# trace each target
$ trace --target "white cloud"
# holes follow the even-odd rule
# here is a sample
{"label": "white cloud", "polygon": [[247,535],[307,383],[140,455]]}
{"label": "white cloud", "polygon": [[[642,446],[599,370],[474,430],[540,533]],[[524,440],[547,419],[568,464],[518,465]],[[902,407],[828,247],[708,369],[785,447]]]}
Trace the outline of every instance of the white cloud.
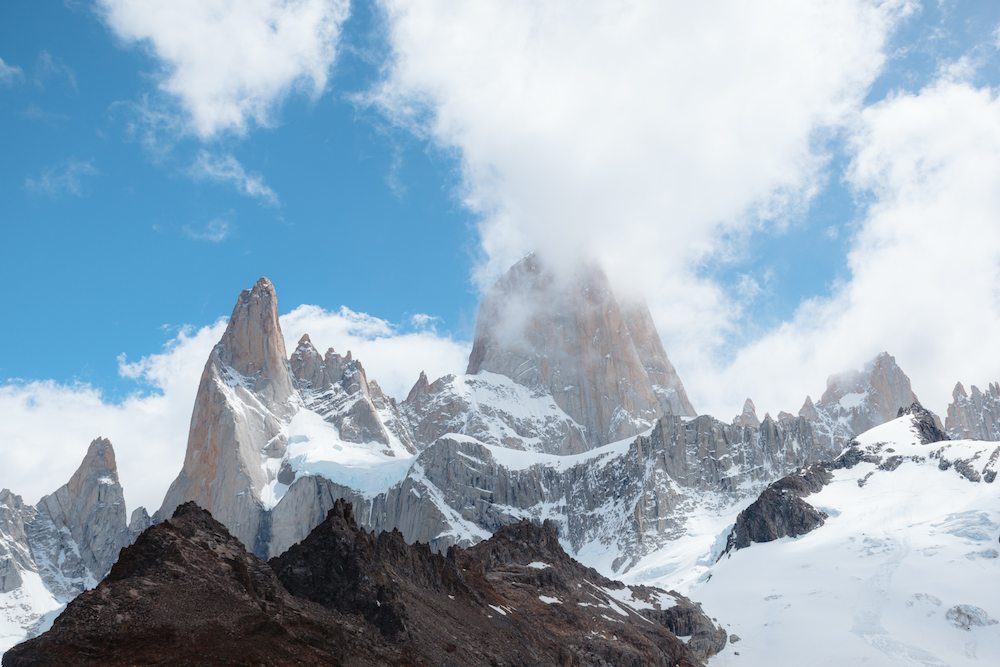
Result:
{"label": "white cloud", "polygon": [[215,155],[203,150],[188,171],[189,175],[196,180],[210,180],[218,182],[230,182],[244,195],[255,198],[267,205],[276,206],[280,203],[277,194],[265,183],[262,175],[257,172],[247,172],[239,161],[232,155]]}
{"label": "white cloud", "polygon": [[179,103],[185,114],[189,130],[205,140],[229,131],[243,136],[251,124],[271,126],[275,109],[294,88],[301,88],[315,96],[323,92],[335,57],[341,26],[349,14],[349,0],[141,0],[99,0],[105,21],[124,43],[142,43],[163,66],[159,88]]}
{"label": "white cloud", "polygon": [[24,80],[23,70],[17,66],[9,65],[0,58],[0,86],[14,85],[14,84]]}
{"label": "white cloud", "polygon": [[[847,257],[851,276],[829,299],[814,299],[802,305],[792,320],[741,352],[734,365],[718,377],[707,378],[716,388],[738,386],[769,410],[799,408],[802,387],[812,387],[813,397],[825,387],[824,380],[829,373],[856,366],[887,348],[911,378],[915,391],[928,408],[943,413],[955,381],[982,386],[1000,379],[1000,359],[995,342],[1000,339],[1000,105],[995,91],[954,80],[947,72],[943,78],[915,94],[898,94],[863,111],[853,134],[854,159],[850,172],[851,183],[861,192],[875,196]],[[734,401],[736,396],[719,396],[716,401]],[[699,392],[710,401],[706,386]]]}
{"label": "white cloud", "polygon": [[742,311],[719,285],[699,272],[705,264],[741,258],[747,233],[782,227],[790,214],[802,211],[825,177],[827,139],[849,126],[862,108],[869,87],[883,67],[886,37],[912,6],[908,3],[858,0],[830,3],[771,0],[764,2],[648,2],[606,3],[563,0],[539,4],[519,0],[471,3],[448,0],[385,0],[394,58],[384,83],[370,98],[389,118],[461,157],[464,204],[479,215],[483,260],[474,277],[482,288],[530,249],[541,249],[550,260],[585,255],[598,257],[616,285],[645,292],[669,353],[685,381],[695,385],[729,343]]}
{"label": "white cloud", "polygon": [[100,173],[93,165],[93,160],[82,161],[71,158],[61,164],[44,169],[41,175],[36,179],[30,177],[26,178],[24,186],[30,193],[52,196],[68,193],[81,197],[85,195],[84,184],[82,178],[86,176],[94,176]]}
{"label": "white cloud", "polygon": [[188,427],[201,373],[210,352],[224,331],[225,322],[221,321],[196,331],[183,330],[158,354],[150,355],[130,364],[120,357],[120,372],[125,377],[134,378],[149,386],[152,392],[146,395],[133,395],[118,403],[109,402],[99,391],[87,384],[59,384],[51,381],[11,382],[0,386],[0,455],[0,487],[9,488],[32,503],[67,482],[80,463],[91,441],[98,436],[108,437],[113,443],[129,512],[141,504],[151,512],[158,508],[169,484],[181,469],[186,445]]}
{"label": "white cloud", "polygon": [[281,325],[289,355],[303,334],[308,334],[315,347],[323,354],[330,346],[342,355],[349,351],[362,362],[369,380],[375,379],[385,393],[400,400],[404,399],[422,371],[426,372],[431,381],[450,373],[465,373],[471,345],[425,329],[417,332],[401,332],[390,322],[342,307],[338,312],[328,311],[316,306],[304,305],[281,317]]}

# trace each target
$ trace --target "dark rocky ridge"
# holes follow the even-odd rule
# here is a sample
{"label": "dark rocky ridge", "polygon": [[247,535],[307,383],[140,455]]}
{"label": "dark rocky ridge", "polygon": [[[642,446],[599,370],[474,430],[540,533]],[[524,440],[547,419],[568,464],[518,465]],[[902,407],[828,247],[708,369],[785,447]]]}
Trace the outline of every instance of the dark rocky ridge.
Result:
{"label": "dark rocky ridge", "polygon": [[[431,552],[426,544],[407,545],[399,531],[368,533],[356,524],[352,505],[339,499],[324,521],[305,540],[269,562],[289,591],[333,609],[360,614],[416,665],[694,665],[725,647],[726,631],[716,628],[695,604],[678,594],[641,586],[628,589],[571,559],[562,549],[551,521],[539,526],[526,521],[500,528],[491,538],[467,550],[452,546],[445,557]],[[612,598],[608,591],[621,591],[656,608],[638,610]],[[692,636],[687,645],[677,638],[677,633]]]}
{"label": "dark rocky ridge", "polygon": [[[726,633],[713,625],[697,606],[678,594],[645,587],[627,588],[570,559],[560,546],[553,526],[522,523],[503,528],[496,536],[466,551],[453,546],[446,557],[431,553],[426,544],[407,546],[397,531],[376,536],[357,527],[352,506],[341,500],[308,539],[268,565],[252,554],[215,519],[192,503],[181,504],[171,519],[149,528],[125,551],[99,587],[74,599],[49,631],[10,650],[3,658],[2,667],[37,665],[484,665],[694,665],[725,646]],[[638,607],[653,607],[640,611],[620,600],[627,593]],[[548,605],[539,595],[560,600]],[[676,635],[692,636],[686,645]]]}
{"label": "dark rocky ridge", "polygon": [[918,402],[914,402],[910,406],[903,408],[899,408],[897,418],[908,414],[914,416],[914,426],[917,430],[920,440],[922,444],[930,444],[936,442],[946,441],[950,439],[946,432],[940,427],[938,418],[931,412],[925,408]]}
{"label": "dark rocky ridge", "polygon": [[733,529],[727,539],[727,544],[723,554],[750,546],[752,542],[767,542],[787,536],[796,537],[807,533],[824,524],[827,515],[804,501],[802,497],[818,491],[832,479],[830,464],[820,463],[806,467],[771,484],[763,491],[756,501],[739,514]]}
{"label": "dark rocky ridge", "polygon": [[171,519],[151,527],[123,552],[106,579],[96,588],[73,599],[48,632],[15,647],[3,655],[2,667],[57,665],[92,666],[119,665],[334,665],[346,664],[369,665],[394,664],[399,654],[379,641],[378,634],[361,621],[290,596],[264,562],[252,555],[211,515],[190,502],[179,506]]}

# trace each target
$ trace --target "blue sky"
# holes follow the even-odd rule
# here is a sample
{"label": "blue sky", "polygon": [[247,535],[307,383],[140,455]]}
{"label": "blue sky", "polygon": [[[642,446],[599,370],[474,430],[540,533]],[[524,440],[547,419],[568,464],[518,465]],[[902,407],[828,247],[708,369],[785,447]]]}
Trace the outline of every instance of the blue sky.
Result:
{"label": "blue sky", "polygon": [[828,374],[860,366],[884,349],[894,354],[925,404],[943,414],[955,381],[981,385],[1000,379],[1000,214],[999,3],[894,0],[661,2],[364,0],[44,0],[3,5],[0,23],[0,273],[5,326],[0,329],[0,457],[7,463],[0,484],[39,494],[63,482],[93,436],[111,436],[124,469],[149,505],[178,469],[198,375],[239,293],[265,274],[276,284],[287,339],[309,332],[320,347],[351,348],[389,392],[401,398],[418,373],[462,372],[482,291],[509,265],[534,248],[566,267],[583,258],[601,262],[619,291],[642,293],[697,410],[729,418],[750,395],[761,411],[796,410],[807,393],[818,399]]}
{"label": "blue sky", "polygon": [[[44,2],[10,4],[0,25],[1,58],[24,75],[0,91],[4,158],[0,164],[2,244],[3,309],[26,324],[3,329],[0,377],[89,382],[116,396],[135,388],[118,374],[116,357],[123,352],[133,359],[156,351],[183,325],[203,326],[229,314],[238,293],[266,274],[276,283],[284,311],[304,302],[335,309],[343,305],[404,325],[415,313],[431,313],[462,337],[474,326],[477,297],[468,280],[475,243],[469,215],[454,198],[454,158],[396,130],[351,100],[377,77],[385,47],[368,5],[358,3],[346,25],[327,90],[317,98],[292,93],[279,108],[273,127],[209,142],[164,133],[153,147],[144,145],[145,127],[136,128],[134,105],[153,93],[160,64],[143,47],[122,45],[89,5]],[[246,171],[259,173],[278,198],[278,204],[242,194],[233,184],[188,176],[202,150],[234,157]]]}

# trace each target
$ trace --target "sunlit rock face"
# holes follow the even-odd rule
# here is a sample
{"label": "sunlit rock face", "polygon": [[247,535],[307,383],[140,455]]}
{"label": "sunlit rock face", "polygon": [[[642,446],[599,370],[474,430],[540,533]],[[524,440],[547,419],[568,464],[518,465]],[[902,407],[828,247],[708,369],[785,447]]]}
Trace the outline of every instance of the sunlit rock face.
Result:
{"label": "sunlit rock face", "polygon": [[589,449],[641,433],[665,414],[686,415],[696,414],[674,369],[664,351],[645,303],[620,303],[602,270],[594,265],[580,267],[573,276],[557,276],[533,253],[511,268],[491,289],[481,306],[467,375],[485,371],[505,376],[530,389],[550,395],[558,406],[582,428]]}
{"label": "sunlit rock face", "polygon": [[159,521],[170,516],[178,505],[191,500],[208,510],[243,542],[254,547],[259,539],[267,539],[262,494],[265,487],[277,478],[286,446],[284,426],[300,407],[301,401],[293,381],[279,324],[275,289],[267,278],[261,278],[252,289],[242,291],[225,333],[210,355],[201,379],[192,417],[185,460],[181,472],[168,491],[157,517]]}
{"label": "sunlit rock face", "polygon": [[953,391],[953,402],[948,406],[945,427],[948,434],[952,439],[966,439],[1000,441],[1000,383],[991,383],[987,391],[982,393],[974,384],[971,388],[971,395],[966,393],[964,386],[958,382]]}

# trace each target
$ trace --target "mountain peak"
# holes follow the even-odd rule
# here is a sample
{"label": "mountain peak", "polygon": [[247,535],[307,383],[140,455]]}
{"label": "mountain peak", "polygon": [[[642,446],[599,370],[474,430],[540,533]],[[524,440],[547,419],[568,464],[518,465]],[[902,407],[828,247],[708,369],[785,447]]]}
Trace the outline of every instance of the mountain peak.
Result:
{"label": "mountain peak", "polygon": [[80,465],[69,481],[67,487],[72,496],[82,495],[85,484],[95,479],[102,480],[106,484],[118,484],[119,481],[114,450],[110,440],[99,437],[90,443],[88,450]]}
{"label": "mountain peak", "polygon": [[749,426],[755,428],[760,426],[761,422],[756,413],[755,405],[751,399],[747,398],[744,404],[743,409],[741,414],[735,417],[733,423],[737,425],[745,427]]}
{"label": "mountain peak", "polygon": [[278,316],[276,291],[273,285],[266,277],[261,277],[252,289],[242,291],[232,313],[226,330],[216,349],[223,364],[251,381],[254,391],[269,394],[271,399],[278,403],[284,403],[294,392]]}
{"label": "mountain peak", "polygon": [[535,252],[514,265],[491,289],[481,305],[467,373],[491,372],[507,376],[519,384],[551,395],[559,407],[585,429],[591,448],[631,436],[648,428],[665,413],[691,415],[695,413],[677,376],[664,351],[645,302],[623,303],[616,297],[605,273],[597,264],[583,264],[568,275],[560,275],[551,270]]}

